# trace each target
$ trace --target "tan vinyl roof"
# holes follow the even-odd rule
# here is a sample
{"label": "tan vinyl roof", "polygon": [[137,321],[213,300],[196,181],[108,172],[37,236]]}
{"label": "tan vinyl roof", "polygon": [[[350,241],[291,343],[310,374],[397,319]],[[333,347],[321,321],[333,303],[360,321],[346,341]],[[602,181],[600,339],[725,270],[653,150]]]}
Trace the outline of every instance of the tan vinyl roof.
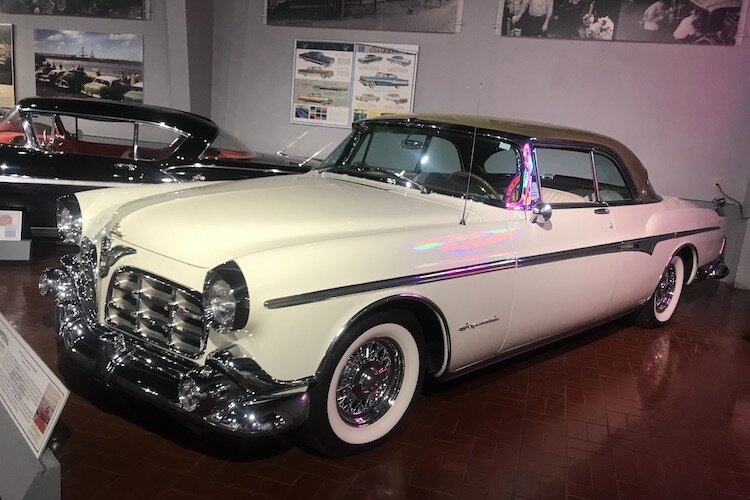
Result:
{"label": "tan vinyl roof", "polygon": [[442,123],[511,134],[541,141],[569,142],[603,146],[618,155],[630,175],[640,201],[647,202],[657,201],[661,198],[656,194],[648,181],[648,172],[634,153],[626,146],[613,138],[600,134],[578,129],[548,124],[501,119],[483,116],[460,115],[420,114],[387,114],[367,121],[369,122],[381,120],[405,120],[438,123]]}

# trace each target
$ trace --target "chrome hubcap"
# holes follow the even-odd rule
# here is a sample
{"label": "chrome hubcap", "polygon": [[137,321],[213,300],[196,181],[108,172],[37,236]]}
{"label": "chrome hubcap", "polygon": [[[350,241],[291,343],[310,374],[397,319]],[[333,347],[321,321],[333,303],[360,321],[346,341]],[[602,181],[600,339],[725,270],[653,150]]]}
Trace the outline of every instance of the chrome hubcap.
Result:
{"label": "chrome hubcap", "polygon": [[388,338],[376,338],[365,342],[350,356],[339,378],[336,390],[336,398],[339,415],[347,423],[354,426],[365,426],[373,423],[388,411],[399,393],[403,379],[403,355],[398,345]]}
{"label": "chrome hubcap", "polygon": [[671,302],[676,288],[676,271],[673,264],[669,264],[664,271],[660,280],[655,293],[655,308],[657,313],[661,313],[665,311]]}

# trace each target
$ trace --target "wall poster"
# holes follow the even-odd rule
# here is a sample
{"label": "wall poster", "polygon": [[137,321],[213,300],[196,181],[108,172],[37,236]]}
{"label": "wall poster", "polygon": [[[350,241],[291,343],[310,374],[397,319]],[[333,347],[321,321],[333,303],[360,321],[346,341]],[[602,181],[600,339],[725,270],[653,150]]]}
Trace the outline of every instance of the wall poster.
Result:
{"label": "wall poster", "polygon": [[150,19],[150,0],[0,0],[0,12],[11,14],[22,14],[68,16],[76,16],[106,18],[133,19]]}
{"label": "wall poster", "polygon": [[349,127],[353,121],[374,117],[384,113],[411,113],[417,64],[418,46],[387,44],[316,41],[298,41],[295,45],[295,60],[292,105],[292,122],[317,125]]}
{"label": "wall poster", "polygon": [[359,0],[355,2],[344,0],[335,0],[323,2],[319,0],[265,0],[264,23],[271,25],[350,29],[425,32],[456,33],[460,32],[464,0]]}
{"label": "wall poster", "polygon": [[748,0],[499,0],[497,33],[506,36],[535,37],[547,38],[654,42],[659,43],[681,43],[711,45],[735,45],[741,10]]}
{"label": "wall poster", "polygon": [[15,104],[14,79],[14,62],[13,39],[13,25],[9,24],[0,24],[0,108],[12,108]]}
{"label": "wall poster", "polygon": [[100,98],[133,103],[142,103],[144,90],[143,67],[143,36],[139,34],[89,32],[62,30],[36,29],[34,40],[35,48],[36,94],[43,97],[62,96]]}

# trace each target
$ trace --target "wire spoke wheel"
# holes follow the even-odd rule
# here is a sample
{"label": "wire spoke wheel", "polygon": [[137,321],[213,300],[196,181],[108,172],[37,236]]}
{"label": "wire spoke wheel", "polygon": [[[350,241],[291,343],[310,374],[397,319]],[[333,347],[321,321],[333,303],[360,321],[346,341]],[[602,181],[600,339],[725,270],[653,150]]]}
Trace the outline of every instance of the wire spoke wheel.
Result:
{"label": "wire spoke wheel", "polygon": [[339,414],[344,421],[355,426],[369,425],[375,422],[391,407],[399,392],[403,381],[403,355],[398,345],[387,338],[375,338],[361,345],[347,361],[339,379],[336,390],[336,400]]}
{"label": "wire spoke wheel", "polygon": [[655,308],[658,313],[663,313],[672,301],[675,292],[676,284],[676,272],[674,264],[670,263],[665,269],[657,286],[655,293]]}

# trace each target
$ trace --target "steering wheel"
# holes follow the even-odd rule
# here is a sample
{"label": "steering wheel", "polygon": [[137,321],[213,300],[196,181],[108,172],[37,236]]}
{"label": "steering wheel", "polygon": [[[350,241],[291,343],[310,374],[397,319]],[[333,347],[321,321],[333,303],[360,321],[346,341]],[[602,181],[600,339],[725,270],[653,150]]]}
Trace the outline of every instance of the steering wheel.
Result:
{"label": "steering wheel", "polygon": [[491,199],[500,199],[500,197],[496,190],[484,179],[476,174],[465,171],[457,171],[452,173],[451,172],[451,177],[462,178],[467,178],[471,180],[469,184],[470,188],[477,188],[478,193],[476,191],[475,194],[479,194],[486,196]]}

